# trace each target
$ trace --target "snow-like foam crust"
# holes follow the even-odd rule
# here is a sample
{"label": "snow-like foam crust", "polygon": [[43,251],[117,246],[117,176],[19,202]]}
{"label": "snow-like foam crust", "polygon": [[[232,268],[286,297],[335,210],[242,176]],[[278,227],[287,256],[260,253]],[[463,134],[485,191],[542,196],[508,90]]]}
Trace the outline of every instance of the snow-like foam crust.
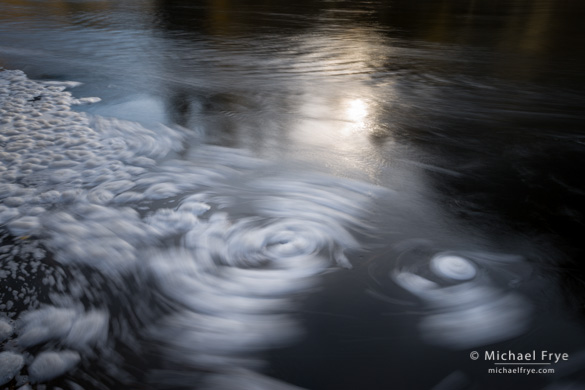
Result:
{"label": "snow-like foam crust", "polygon": [[[357,229],[367,230],[368,208],[373,197],[383,190],[369,185],[308,172],[303,175],[271,171],[269,162],[256,159],[240,150],[201,145],[183,153],[187,132],[166,127],[148,128],[133,122],[91,116],[70,110],[73,104],[92,103],[97,99],[76,99],[64,89],[75,86],[66,82],[32,82],[20,71],[0,71],[0,225],[11,234],[0,250],[0,277],[23,281],[23,293],[15,289],[20,313],[5,305],[1,308],[9,319],[18,316],[16,327],[0,320],[0,336],[10,340],[3,346],[13,355],[1,355],[18,369],[0,372],[8,382],[20,371],[18,356],[41,350],[24,362],[33,382],[43,382],[73,371],[86,356],[104,353],[114,338],[136,350],[141,348],[137,340],[159,346],[168,368],[185,367],[200,369],[206,388],[224,388],[227,383],[238,383],[241,388],[293,388],[245,370],[262,366],[261,351],[286,344],[303,332],[291,314],[298,297],[318,285],[317,276],[332,266],[352,267],[344,252],[361,248],[353,233]],[[41,296],[31,281],[42,269],[46,295]],[[150,292],[155,305],[142,304],[141,295]],[[159,319],[153,310],[156,304],[166,307]],[[43,263],[43,257],[52,256],[52,269]],[[40,254],[32,260],[23,254],[34,250]],[[130,302],[139,303],[136,307],[119,308]],[[187,160],[172,159],[179,155],[187,156]],[[215,372],[206,380],[204,372]],[[126,312],[131,318],[120,318]]]}

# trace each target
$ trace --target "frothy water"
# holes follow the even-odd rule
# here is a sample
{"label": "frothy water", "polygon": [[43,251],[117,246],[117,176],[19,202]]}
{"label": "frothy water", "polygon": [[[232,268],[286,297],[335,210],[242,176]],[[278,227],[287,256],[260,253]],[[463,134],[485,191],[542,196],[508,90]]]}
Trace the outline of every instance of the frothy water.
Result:
{"label": "frothy water", "polygon": [[[144,124],[72,111],[71,105],[95,102],[97,98],[76,99],[66,89],[78,86],[73,82],[34,82],[19,71],[0,71],[2,129],[0,222],[2,226],[0,312],[0,382],[18,384],[66,383],[70,386],[126,386],[138,382],[156,387],[201,388],[297,389],[264,374],[269,366],[265,353],[300,342],[307,332],[298,315],[305,299],[320,289],[324,274],[363,265],[357,258],[381,246],[378,237],[390,237],[397,259],[382,262],[383,271],[373,271],[380,286],[392,285],[422,308],[417,333],[425,343],[459,351],[500,342],[525,334],[532,327],[534,304],[519,287],[532,279],[532,266],[521,256],[465,249],[452,250],[412,237],[427,236],[419,220],[437,219],[403,193],[306,169],[302,173],[237,149],[201,144],[197,133],[183,128]],[[382,208],[400,229],[382,230],[376,215]],[[470,247],[467,236],[462,240],[443,239],[443,246]],[[374,289],[374,296],[395,306],[393,295]],[[440,229],[442,224],[429,223],[428,231]],[[376,260],[369,267],[381,266]]]}
{"label": "frothy water", "polygon": [[[243,381],[243,388],[290,388],[251,372],[263,367],[262,351],[290,344],[304,333],[293,313],[301,297],[318,286],[319,276],[333,267],[351,268],[346,252],[364,250],[356,238],[373,227],[367,222],[373,200],[389,191],[371,185],[309,172],[302,174],[270,172],[270,164],[238,150],[200,145],[189,151],[194,157],[189,160],[175,160],[189,134],[182,130],[159,126],[151,130],[133,122],[96,117],[72,111],[69,106],[95,100],[78,100],[63,90],[71,83],[33,82],[20,71],[1,71],[3,162],[0,189],[2,196],[1,222],[5,227],[2,250],[3,303],[0,328],[5,350],[0,378],[6,383],[16,376],[16,382],[44,383],[74,370],[84,361],[93,361],[110,376],[123,381],[127,375],[121,344],[136,354],[147,346],[155,356],[162,356],[159,370],[180,367],[192,369],[194,380],[212,389]],[[105,363],[112,358],[120,367]],[[156,375],[156,382],[168,377]]]}

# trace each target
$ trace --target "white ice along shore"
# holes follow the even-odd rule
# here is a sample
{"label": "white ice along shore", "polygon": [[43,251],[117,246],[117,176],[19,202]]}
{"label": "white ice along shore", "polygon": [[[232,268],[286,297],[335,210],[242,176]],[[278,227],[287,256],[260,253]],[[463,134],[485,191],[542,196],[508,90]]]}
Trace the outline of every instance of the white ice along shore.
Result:
{"label": "white ice along shore", "polygon": [[[241,389],[290,389],[294,388],[256,373],[263,366],[261,351],[288,343],[303,332],[292,315],[297,297],[319,284],[317,276],[333,266],[351,267],[344,251],[361,249],[354,232],[366,230],[372,200],[386,189],[315,173],[274,172],[270,162],[258,160],[239,150],[201,145],[189,146],[188,158],[177,159],[190,138],[187,131],[165,127],[148,128],[136,123],[87,115],[70,109],[73,104],[94,102],[98,99],[76,99],[66,90],[75,83],[31,81],[20,71],[0,70],[0,277],[4,286],[0,290],[0,341],[0,382],[41,383],[67,375],[74,381],[76,370],[118,356],[117,364],[106,375],[122,372],[126,363],[114,350],[117,343],[134,350],[155,348],[165,369],[193,370],[196,383],[208,389],[225,388],[226,383],[238,383]],[[28,378],[20,374],[23,368],[28,371]]]}

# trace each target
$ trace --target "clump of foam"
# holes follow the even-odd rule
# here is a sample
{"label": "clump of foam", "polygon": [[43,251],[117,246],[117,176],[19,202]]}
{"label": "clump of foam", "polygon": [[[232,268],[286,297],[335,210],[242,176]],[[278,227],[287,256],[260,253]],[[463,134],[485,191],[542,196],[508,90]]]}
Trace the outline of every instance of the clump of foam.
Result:
{"label": "clump of foam", "polygon": [[36,383],[53,379],[66,373],[73,369],[80,361],[80,356],[77,352],[71,351],[63,351],[59,352],[43,352],[38,355],[28,368],[28,370],[31,382]]}
{"label": "clump of foam", "polygon": [[21,355],[11,352],[0,352],[0,385],[4,385],[13,379],[20,371],[24,365],[24,359]]}
{"label": "clump of foam", "polygon": [[465,280],[469,280],[475,277],[477,272],[476,267],[468,260],[460,256],[448,255],[439,255],[441,256],[436,256],[431,259],[430,266],[434,273],[440,276],[448,279],[464,281]]}
{"label": "clump of foam", "polygon": [[[24,204],[53,204],[87,200],[92,203],[107,204],[118,194],[129,189],[128,182],[138,172],[142,172],[142,165],[152,166],[153,158],[162,158],[181,147],[182,135],[178,132],[162,126],[155,130],[146,128],[136,123],[96,117],[93,121],[85,114],[71,111],[70,106],[74,104],[97,102],[97,98],[75,99],[63,89],[76,84],[68,83],[31,82],[21,71],[1,71],[0,76],[2,91],[0,102],[2,134],[0,140],[4,147],[0,155],[2,170],[0,177],[0,199],[4,205],[0,212],[0,223],[4,224],[21,216],[15,208]],[[14,230],[27,230],[27,226],[19,227],[17,222]],[[87,187],[92,189],[88,194]]]}
{"label": "clump of foam", "polygon": [[[482,264],[487,268],[494,268],[494,263],[520,263],[521,259],[507,255],[476,253],[465,253],[465,256],[447,252],[432,256],[428,268],[442,280],[432,281],[422,275],[415,262],[404,265],[403,269],[396,270],[391,275],[395,282],[425,302],[429,312],[422,319],[419,325],[424,337],[428,342],[458,349],[471,348],[505,340],[519,335],[527,329],[530,319],[531,307],[527,299],[492,280],[484,273],[478,273],[478,264]],[[456,284],[444,284],[447,281]]]}
{"label": "clump of foam", "polygon": [[108,327],[108,321],[109,317],[107,313],[103,311],[93,310],[78,315],[74,321],[67,335],[64,339],[64,344],[73,349],[80,351],[85,351],[97,345],[104,343],[107,339]]}
{"label": "clump of foam", "polygon": [[4,341],[5,340],[11,336],[13,332],[13,327],[7,322],[1,319],[0,320],[0,342]]}
{"label": "clump of foam", "polygon": [[65,308],[49,307],[29,312],[23,315],[20,320],[23,324],[19,332],[18,343],[25,347],[34,346],[52,340],[58,340],[68,347],[81,351],[87,350],[101,341],[104,342],[107,336],[108,322],[108,314],[102,311],[94,310],[86,312]]}
{"label": "clump of foam", "polygon": [[11,233],[16,236],[20,236],[31,235],[35,234],[39,231],[40,227],[40,223],[38,217],[34,216],[25,216],[18,219],[12,221],[7,225]]}
{"label": "clump of foam", "polygon": [[[96,347],[103,346],[107,339],[109,315],[104,311],[98,310],[83,311],[79,309],[63,308],[50,306],[38,310],[34,310],[24,314],[19,320],[20,326],[17,330],[16,347],[27,348],[44,344],[67,349],[60,351],[47,351],[39,353],[34,360],[27,368],[32,383],[53,379],[69,371],[78,364],[81,359],[82,354],[90,353]],[[11,359],[12,367],[16,367],[17,358],[15,354],[8,354],[5,359]],[[24,360],[18,360],[21,364],[11,372],[14,377],[24,366]]]}
{"label": "clump of foam", "polygon": [[75,310],[50,307],[43,309],[27,313],[23,316],[22,321],[24,324],[19,334],[18,343],[25,347],[33,346],[53,339],[58,339],[64,337],[70,330],[76,315]]}
{"label": "clump of foam", "polygon": [[0,225],[2,225],[18,217],[20,214],[18,210],[14,208],[10,208],[2,205],[0,205]]}
{"label": "clump of foam", "polygon": [[51,232],[52,239],[46,245],[57,255],[60,262],[74,264],[84,264],[97,268],[106,273],[114,274],[127,271],[133,267],[137,259],[139,248],[147,244],[151,245],[157,242],[159,235],[158,231],[142,221],[139,214],[133,209],[128,207],[120,208],[112,208],[96,205],[79,204],[71,208],[70,212],[64,211],[47,215],[42,226]]}
{"label": "clump of foam", "polygon": [[198,221],[197,217],[192,213],[176,211],[169,209],[159,209],[152,215],[147,218],[146,221],[148,223],[156,229],[169,235],[171,234],[184,233],[192,229],[197,225]]}

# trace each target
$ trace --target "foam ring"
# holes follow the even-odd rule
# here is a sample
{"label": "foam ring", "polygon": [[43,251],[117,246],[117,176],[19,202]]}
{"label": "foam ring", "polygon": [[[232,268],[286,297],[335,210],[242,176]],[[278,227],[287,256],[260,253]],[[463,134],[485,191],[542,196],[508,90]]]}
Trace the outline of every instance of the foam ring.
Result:
{"label": "foam ring", "polygon": [[454,255],[439,255],[432,258],[430,265],[431,270],[437,275],[444,278],[454,280],[463,281],[472,279],[477,275],[477,270],[474,264],[468,260],[462,257]]}

